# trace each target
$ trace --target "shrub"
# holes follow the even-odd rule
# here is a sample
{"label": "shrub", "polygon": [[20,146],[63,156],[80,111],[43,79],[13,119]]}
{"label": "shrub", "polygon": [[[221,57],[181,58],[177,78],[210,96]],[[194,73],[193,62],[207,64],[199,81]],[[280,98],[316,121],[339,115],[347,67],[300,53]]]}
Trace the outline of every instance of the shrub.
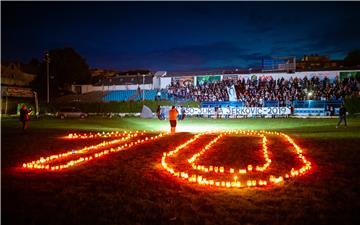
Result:
{"label": "shrub", "polygon": [[356,113],[360,113],[360,97],[346,97],[345,100],[345,106],[350,115],[352,115]]}

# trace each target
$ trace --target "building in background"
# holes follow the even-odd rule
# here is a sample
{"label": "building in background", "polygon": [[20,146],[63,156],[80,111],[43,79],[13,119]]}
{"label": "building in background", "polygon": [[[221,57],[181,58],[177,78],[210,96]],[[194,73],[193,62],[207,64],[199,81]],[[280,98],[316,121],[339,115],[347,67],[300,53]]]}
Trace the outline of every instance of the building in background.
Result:
{"label": "building in background", "polygon": [[16,113],[18,103],[34,103],[34,93],[31,87],[30,88],[30,83],[36,78],[37,74],[32,74],[25,72],[23,66],[19,63],[1,63],[1,92],[2,102],[1,113],[6,114],[11,114]]}
{"label": "building in background", "polygon": [[332,60],[328,57],[330,56],[322,55],[305,55],[304,57],[297,62],[296,67],[297,70],[305,71],[316,70],[335,69],[339,69],[343,68],[343,60]]}
{"label": "building in background", "polygon": [[22,67],[20,63],[2,63],[1,66],[1,86],[14,86],[25,87],[29,87],[31,81],[35,79],[37,75],[35,74],[26,73]]}

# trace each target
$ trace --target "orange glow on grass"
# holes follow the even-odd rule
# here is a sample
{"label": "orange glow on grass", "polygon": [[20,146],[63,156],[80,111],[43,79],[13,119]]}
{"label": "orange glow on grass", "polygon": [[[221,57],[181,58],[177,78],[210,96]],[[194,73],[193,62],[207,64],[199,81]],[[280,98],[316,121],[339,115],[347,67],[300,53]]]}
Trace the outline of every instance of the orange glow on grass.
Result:
{"label": "orange glow on grass", "polygon": [[[294,140],[284,133],[265,131],[248,131],[238,130],[236,131],[230,131],[222,132],[213,139],[199,151],[192,155],[187,161],[191,166],[194,171],[190,173],[192,171],[176,171],[174,167],[170,166],[167,161],[167,158],[173,157],[173,156],[198,139],[202,136],[211,133],[201,133],[196,135],[192,138],[168,152],[164,152],[161,160],[161,164],[164,169],[172,175],[175,176],[180,173],[186,173],[188,177],[179,177],[183,180],[201,185],[221,187],[232,188],[263,186],[267,186],[270,184],[277,184],[282,182],[287,179],[302,175],[311,169],[311,164],[302,153],[302,149],[294,142]],[[213,165],[208,166],[198,165],[194,162],[204,154],[221,138],[226,135],[235,134],[252,135],[257,135],[262,137],[262,147],[265,160],[265,164],[260,166],[256,166],[254,170],[252,165],[248,165],[247,168],[242,168],[238,169],[230,168],[225,170],[225,166]],[[254,173],[264,172],[271,164],[271,160],[268,155],[267,139],[265,135],[275,135],[287,141],[294,147],[296,155],[302,161],[303,166],[298,169],[292,168],[289,172],[279,176],[271,175],[269,176],[268,180],[258,179],[252,179],[245,182],[246,185],[242,185],[239,179],[242,175],[247,173],[247,171]],[[216,180],[199,174],[199,172],[214,173],[221,177],[222,179]],[[225,171],[229,171],[230,175],[238,171],[238,175],[233,176],[233,180],[223,180],[226,176]]]}
{"label": "orange glow on grass", "polygon": [[[99,133],[95,135],[89,134],[84,134],[80,135],[76,134],[69,134],[66,138],[75,139],[90,139],[95,138],[114,137],[118,138],[110,141],[104,141],[100,143],[95,145],[87,146],[81,149],[68,151],[63,153],[42,157],[38,160],[22,164],[22,168],[27,169],[32,169],[50,171],[57,171],[67,169],[79,165],[79,164],[91,161],[96,158],[98,158],[117,152],[129,149],[133,146],[146,143],[152,140],[155,140],[164,136],[164,132],[154,136],[142,138],[138,136],[144,135],[145,132],[126,132],[126,131],[122,133],[118,132]],[[129,143],[125,143],[121,144],[119,143],[138,137],[140,138]],[[108,149],[102,150],[107,147],[116,145],[116,147],[112,147]],[[59,162],[59,161],[64,159],[65,163],[63,161]],[[76,159],[72,159],[75,155]]]}

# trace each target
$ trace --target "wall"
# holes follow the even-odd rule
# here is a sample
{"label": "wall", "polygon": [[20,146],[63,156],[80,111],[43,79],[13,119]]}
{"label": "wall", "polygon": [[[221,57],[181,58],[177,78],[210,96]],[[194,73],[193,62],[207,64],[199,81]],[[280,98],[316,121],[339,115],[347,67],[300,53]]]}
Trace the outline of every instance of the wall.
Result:
{"label": "wall", "polygon": [[154,89],[152,84],[144,84],[146,85],[141,84],[141,85],[120,85],[102,86],[84,85],[72,85],[72,91],[75,92],[76,87],[82,86],[81,87],[81,94],[97,91],[104,91],[123,90],[137,90],[139,86],[140,86],[141,89],[150,90]]}

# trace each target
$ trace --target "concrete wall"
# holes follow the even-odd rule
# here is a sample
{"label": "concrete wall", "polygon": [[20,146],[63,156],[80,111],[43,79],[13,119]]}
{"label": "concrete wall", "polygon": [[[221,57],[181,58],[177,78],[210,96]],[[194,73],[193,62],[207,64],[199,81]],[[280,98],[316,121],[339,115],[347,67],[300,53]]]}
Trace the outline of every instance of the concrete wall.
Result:
{"label": "concrete wall", "polygon": [[141,89],[150,90],[154,89],[153,88],[153,84],[144,84],[146,85],[140,84],[142,85],[120,85],[102,86],[84,85],[72,85],[72,91],[75,92],[76,87],[81,86],[81,94],[97,91],[105,91],[124,90],[138,90],[136,89],[140,86]]}

